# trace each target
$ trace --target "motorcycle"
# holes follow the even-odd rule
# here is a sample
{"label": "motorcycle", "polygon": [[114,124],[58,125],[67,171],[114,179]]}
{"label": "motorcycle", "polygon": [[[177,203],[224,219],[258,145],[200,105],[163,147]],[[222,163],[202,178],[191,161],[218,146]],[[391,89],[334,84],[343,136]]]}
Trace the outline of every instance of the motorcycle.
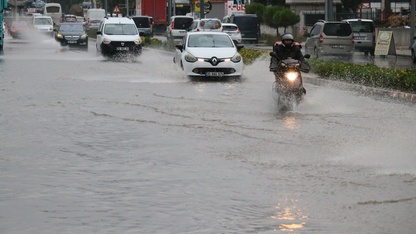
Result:
{"label": "motorcycle", "polygon": [[[301,72],[308,73],[310,68],[308,63],[306,61],[302,62],[298,60],[292,58],[282,59],[278,58],[275,52],[270,52],[270,56],[275,57],[278,61],[278,69],[274,71],[275,78],[275,82],[273,84],[273,91],[275,91],[277,95],[277,101],[279,106],[290,108],[295,104],[298,105],[303,98],[303,96],[307,93],[303,85],[303,81]],[[307,59],[311,58],[308,53],[303,56]]]}

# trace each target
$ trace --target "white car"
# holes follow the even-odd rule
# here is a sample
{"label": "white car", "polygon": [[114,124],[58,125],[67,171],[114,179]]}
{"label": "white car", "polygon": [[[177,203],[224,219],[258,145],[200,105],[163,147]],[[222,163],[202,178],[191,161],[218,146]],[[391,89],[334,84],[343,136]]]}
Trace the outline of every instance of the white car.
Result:
{"label": "white car", "polygon": [[241,43],[242,39],[241,32],[237,25],[232,23],[222,23],[223,31],[224,32],[230,35],[231,38],[238,43]]}
{"label": "white car", "polygon": [[139,32],[133,20],[129,18],[123,17],[120,18],[116,17],[114,18],[105,18],[101,23],[98,29],[97,33],[96,46],[97,52],[99,52],[104,56],[111,56],[117,54],[123,53],[127,53],[135,55],[140,55],[142,52],[142,42],[140,37]]}
{"label": "white car", "polygon": [[198,77],[206,77],[225,78],[230,77],[237,78],[241,77],[243,69],[243,60],[238,51],[244,46],[234,44],[231,37],[227,34],[222,32],[189,32],[182,40],[181,44],[177,45],[173,61],[180,67],[183,69],[187,76],[191,78]]}

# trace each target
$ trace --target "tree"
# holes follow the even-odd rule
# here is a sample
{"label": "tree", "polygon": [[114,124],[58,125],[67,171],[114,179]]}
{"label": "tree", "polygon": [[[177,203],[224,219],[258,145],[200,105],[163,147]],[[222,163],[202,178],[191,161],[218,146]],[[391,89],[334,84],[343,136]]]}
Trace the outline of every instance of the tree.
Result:
{"label": "tree", "polygon": [[352,13],[356,12],[359,8],[362,1],[363,0],[341,0],[343,10],[346,12],[350,12]]}
{"label": "tree", "polygon": [[251,3],[253,4],[246,5],[245,8],[245,12],[248,14],[256,14],[258,18],[260,23],[263,23],[263,17],[264,11],[266,7],[265,5],[258,3]]}
{"label": "tree", "polygon": [[285,8],[275,13],[275,15],[273,15],[273,20],[278,27],[284,27],[284,33],[286,33],[286,31],[287,27],[292,26],[300,22],[300,16],[291,11],[290,9]]}

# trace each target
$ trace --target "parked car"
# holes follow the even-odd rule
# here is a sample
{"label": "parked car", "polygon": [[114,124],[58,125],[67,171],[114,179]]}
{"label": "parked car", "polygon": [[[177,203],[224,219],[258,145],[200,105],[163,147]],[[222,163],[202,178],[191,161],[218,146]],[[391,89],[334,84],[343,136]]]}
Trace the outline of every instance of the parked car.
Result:
{"label": "parked car", "polygon": [[330,21],[326,21],[320,20],[314,24],[309,33],[305,43],[305,52],[309,54],[313,54],[317,58],[326,55],[330,55],[352,57],[355,49],[354,46],[353,33],[352,28],[350,24],[346,22]]}
{"label": "parked car", "polygon": [[153,37],[154,33],[153,32],[153,17],[147,16],[134,16],[132,17],[131,17],[136,25],[140,35],[142,36],[149,37]]}
{"label": "parked car", "polygon": [[213,31],[222,32],[222,24],[220,20],[216,18],[205,18],[203,19],[198,19],[194,20],[188,31],[192,32],[209,31]]}
{"label": "parked car", "polygon": [[241,43],[242,41],[241,31],[240,30],[236,24],[228,23],[222,23],[223,31],[224,32],[230,35],[230,36],[233,40],[233,41],[237,43]]}
{"label": "parked car", "polygon": [[342,21],[347,22],[351,24],[354,35],[354,42],[355,50],[357,51],[364,52],[365,55],[368,55],[370,52],[370,55],[374,56],[376,36],[374,23],[373,20],[367,19],[347,19]]}
{"label": "parked car", "polygon": [[105,18],[100,25],[97,32],[96,46],[97,52],[100,52],[104,56],[110,56],[121,53],[126,53],[134,55],[140,55],[142,52],[142,42],[139,33],[135,24],[133,20],[129,18],[123,17]]}
{"label": "parked car", "polygon": [[63,46],[80,46],[86,49],[88,49],[88,36],[84,27],[83,24],[79,23],[61,23],[56,31],[55,36],[56,41],[57,41]]}
{"label": "parked car", "polygon": [[167,39],[171,41],[180,42],[185,35],[186,35],[187,31],[192,24],[194,20],[194,18],[190,16],[182,16],[176,15],[178,16],[172,16],[170,19],[169,24],[167,27],[166,31],[166,35]]}
{"label": "parked car", "polygon": [[244,47],[241,45],[236,46],[233,42],[231,37],[227,34],[222,32],[188,32],[179,45],[176,45],[177,50],[175,52],[173,61],[182,69],[184,70],[186,75],[191,78],[196,77],[212,77],[219,78],[234,77],[238,78],[242,75],[243,67],[243,60],[238,50]]}
{"label": "parked car", "polygon": [[37,31],[43,34],[50,35],[48,36],[53,36],[54,33],[53,28],[53,19],[49,16],[34,16],[32,22],[33,28]]}

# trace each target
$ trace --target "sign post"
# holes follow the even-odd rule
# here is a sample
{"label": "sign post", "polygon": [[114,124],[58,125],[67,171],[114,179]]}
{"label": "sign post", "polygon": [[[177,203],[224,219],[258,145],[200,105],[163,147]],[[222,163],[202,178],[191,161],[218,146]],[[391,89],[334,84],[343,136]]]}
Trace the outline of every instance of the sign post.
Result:
{"label": "sign post", "polygon": [[392,31],[379,31],[376,43],[375,52],[374,54],[377,55],[385,56],[388,55],[396,55],[396,51],[393,33]]}

